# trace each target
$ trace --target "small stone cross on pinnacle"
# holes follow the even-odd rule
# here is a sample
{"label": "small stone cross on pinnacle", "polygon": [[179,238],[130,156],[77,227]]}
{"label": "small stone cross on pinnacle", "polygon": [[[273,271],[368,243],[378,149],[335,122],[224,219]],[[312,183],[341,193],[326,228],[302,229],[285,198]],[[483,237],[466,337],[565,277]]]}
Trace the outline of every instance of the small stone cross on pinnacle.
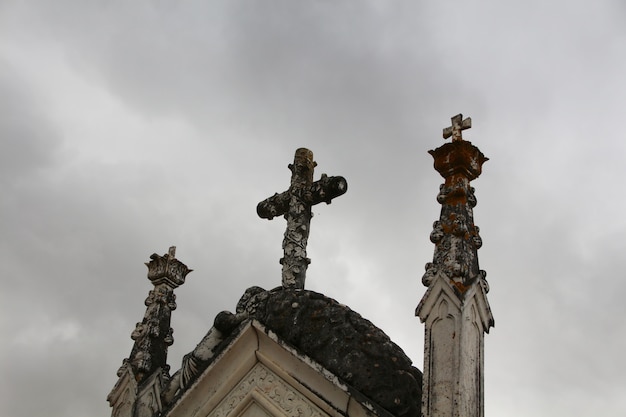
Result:
{"label": "small stone cross on pinnacle", "polygon": [[459,141],[463,140],[462,135],[462,130],[465,130],[471,128],[471,118],[469,117],[464,120],[462,114],[459,114],[451,118],[452,124],[451,126],[443,129],[443,138],[446,139],[452,136],[452,141]]}
{"label": "small stone cross on pinnacle", "polygon": [[283,214],[287,221],[287,226],[284,236],[283,244],[284,256],[280,261],[282,265],[282,284],[284,288],[303,289],[307,267],[310,262],[306,255],[306,249],[309,233],[312,206],[322,202],[329,204],[333,198],[343,195],[347,190],[347,181],[342,177],[329,177],[323,173],[320,180],[313,182],[313,172],[316,164],[313,160],[313,152],[305,148],[300,148],[295,151],[294,163],[287,165],[292,172],[290,188],[281,194],[276,194],[259,203],[257,207],[257,212],[260,217],[270,219]]}

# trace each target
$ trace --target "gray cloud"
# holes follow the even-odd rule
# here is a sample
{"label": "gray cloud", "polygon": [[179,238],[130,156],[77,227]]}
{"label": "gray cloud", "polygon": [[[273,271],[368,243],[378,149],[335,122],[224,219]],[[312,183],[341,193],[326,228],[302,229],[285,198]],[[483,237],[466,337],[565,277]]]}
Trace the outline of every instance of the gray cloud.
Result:
{"label": "gray cloud", "polygon": [[261,6],[243,2],[173,4],[159,1],[128,4],[65,1],[47,4],[7,2],[0,6],[0,181],[2,185],[0,259],[3,268],[0,324],[7,341],[0,362],[0,414],[15,416],[42,414],[56,416],[109,415],[105,398],[116,379],[115,371],[132,346],[129,334],[142,315],[149,286],[142,263],[176,243],[179,258],[195,270],[179,290],[173,321],[176,341],[169,353],[172,367],[201,339],[218,311],[233,308],[246,286],[278,286],[284,219],[260,220],[254,212],[257,202],[289,186],[288,164],[299,145],[313,149],[318,163],[316,174],[345,175],[350,191],[329,206],[315,206],[307,287],[340,300],[384,329],[421,368],[422,327],[412,313],[424,290],[419,280],[434,251],[428,237],[439,210],[435,197],[441,181],[426,151],[441,145],[441,129],[460,111],[473,118],[474,127],[463,134],[490,158],[475,185],[479,202],[474,215],[485,243],[478,255],[491,283],[490,300],[498,326],[486,337],[486,414],[553,415],[624,414],[621,352],[625,346],[620,259],[626,225],[621,215],[625,144],[619,125],[625,96],[624,9],[618,2],[493,4],[350,4],[274,2]]}

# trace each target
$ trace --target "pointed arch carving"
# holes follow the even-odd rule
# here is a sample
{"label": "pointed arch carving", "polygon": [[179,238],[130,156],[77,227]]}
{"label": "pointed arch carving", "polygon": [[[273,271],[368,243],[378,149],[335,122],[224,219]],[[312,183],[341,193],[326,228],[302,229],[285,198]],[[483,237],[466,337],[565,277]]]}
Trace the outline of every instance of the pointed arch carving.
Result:
{"label": "pointed arch carving", "polygon": [[276,415],[295,417],[327,417],[328,415],[299,392],[261,363],[257,363],[240,382],[206,417],[218,417],[237,416],[253,401],[265,405],[264,410],[281,410]]}

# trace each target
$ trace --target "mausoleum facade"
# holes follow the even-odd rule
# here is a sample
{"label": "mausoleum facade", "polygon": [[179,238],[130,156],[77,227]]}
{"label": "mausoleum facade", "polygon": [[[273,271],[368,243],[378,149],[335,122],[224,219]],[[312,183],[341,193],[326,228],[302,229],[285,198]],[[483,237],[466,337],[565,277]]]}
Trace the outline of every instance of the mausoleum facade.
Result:
{"label": "mausoleum facade", "polygon": [[380,329],[348,307],[322,294],[305,289],[306,270],[310,262],[306,254],[313,205],[339,197],[347,191],[347,181],[342,177],[328,177],[324,173],[319,181],[313,181],[313,152],[303,148],[296,150],[293,164],[289,165],[292,175],[289,189],[260,202],[256,210],[263,219],[283,216],[288,220],[283,242],[282,285],[270,290],[252,286],[244,292],[233,312],[224,311],[217,315],[212,326],[194,349],[183,358],[180,368],[171,373],[167,360],[167,348],[172,342],[171,315],[176,306],[174,292],[191,270],[177,259],[174,246],[164,255],[152,254],[147,276],[154,286],[145,302],[147,308],[143,319],[132,333],[133,349],[118,371],[118,380],[108,397],[113,417],[258,417],[280,416],[483,417],[483,336],[494,323],[486,296],[489,288],[485,279],[486,273],[478,268],[477,250],[483,244],[473,220],[474,190],[468,183],[479,175],[486,158],[470,143],[462,139],[461,131],[471,127],[471,120],[458,115],[452,118],[452,126],[444,130],[444,138],[452,137],[452,141],[431,152],[435,160],[435,167],[445,179],[437,199],[442,206],[440,219],[435,222],[430,238],[435,245],[434,261],[428,263],[422,281],[427,289],[415,313],[425,323],[424,374],[413,365],[407,355]]}

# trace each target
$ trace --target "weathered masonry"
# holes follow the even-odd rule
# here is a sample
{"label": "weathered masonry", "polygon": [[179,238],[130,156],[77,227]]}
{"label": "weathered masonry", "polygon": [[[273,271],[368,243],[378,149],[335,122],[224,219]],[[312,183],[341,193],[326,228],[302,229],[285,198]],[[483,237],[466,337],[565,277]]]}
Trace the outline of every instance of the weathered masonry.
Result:
{"label": "weathered masonry", "polygon": [[485,158],[474,146],[462,139],[461,130],[471,127],[471,120],[454,117],[452,126],[444,130],[444,138],[452,136],[453,141],[431,152],[435,159],[435,167],[445,179],[438,197],[442,207],[440,220],[436,222],[430,239],[435,243],[435,254],[422,280],[428,288],[415,313],[426,323],[424,376],[411,362],[405,353],[380,329],[351,309],[324,295],[305,289],[306,271],[310,262],[306,252],[311,223],[311,206],[323,202],[328,203],[347,192],[347,181],[342,177],[323,176],[313,182],[315,164],[311,150],[296,149],[289,188],[259,203],[256,210],[260,217],[270,219],[283,214],[287,222],[283,243],[282,285],[272,290],[252,286],[246,290],[232,312],[221,312],[194,350],[185,355],[178,370],[170,374],[166,350],[173,342],[170,316],[176,307],[174,289],[183,284],[190,269],[177,259],[174,246],[163,256],[152,254],[147,276],[154,286],[145,302],[146,314],[131,335],[134,345],[118,372],[118,380],[108,397],[113,417],[193,417],[372,416],[389,417],[450,416],[482,416],[483,334],[494,324],[486,297],[487,289],[484,271],[479,270],[476,250],[482,245],[471,213],[476,201],[469,182],[478,176]]}
{"label": "weathered masonry", "polygon": [[442,206],[439,220],[434,223],[430,239],[435,245],[433,262],[427,264],[422,283],[428,288],[415,312],[425,324],[423,396],[422,411],[423,417],[442,417],[446,416],[479,417],[484,415],[483,370],[483,335],[495,324],[486,295],[489,289],[486,279],[486,272],[479,269],[477,251],[482,245],[478,227],[474,225],[473,210],[477,201],[469,182],[478,177],[487,158],[474,146],[462,138],[462,130],[471,128],[471,118],[464,119],[461,114],[452,118],[452,126],[443,130],[444,140],[452,135],[452,141],[430,152],[434,159],[435,168],[445,180],[436,199]]}

